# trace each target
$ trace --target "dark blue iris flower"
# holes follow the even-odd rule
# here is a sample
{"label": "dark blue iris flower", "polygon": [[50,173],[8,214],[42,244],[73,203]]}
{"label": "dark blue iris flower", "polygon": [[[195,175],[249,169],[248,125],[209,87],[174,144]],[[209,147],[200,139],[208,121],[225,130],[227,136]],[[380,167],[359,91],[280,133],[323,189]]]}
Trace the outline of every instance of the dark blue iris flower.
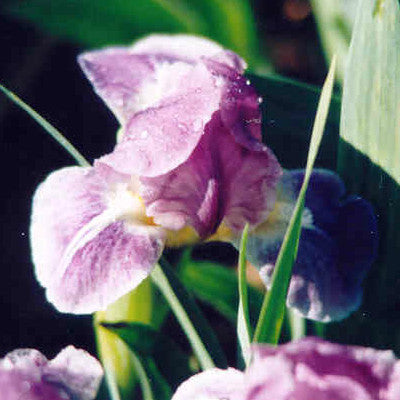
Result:
{"label": "dark blue iris flower", "polygon": [[[295,263],[289,289],[287,304],[307,318],[326,322],[343,319],[360,306],[362,295],[362,282],[376,256],[377,248],[377,227],[376,220],[371,204],[358,196],[346,196],[344,184],[335,173],[325,170],[315,170],[312,174],[307,192],[297,259]],[[284,173],[278,188],[276,207],[266,221],[249,236],[248,259],[258,268],[265,283],[270,285],[275,262],[289,221],[304,178],[304,170],[291,170]]]}

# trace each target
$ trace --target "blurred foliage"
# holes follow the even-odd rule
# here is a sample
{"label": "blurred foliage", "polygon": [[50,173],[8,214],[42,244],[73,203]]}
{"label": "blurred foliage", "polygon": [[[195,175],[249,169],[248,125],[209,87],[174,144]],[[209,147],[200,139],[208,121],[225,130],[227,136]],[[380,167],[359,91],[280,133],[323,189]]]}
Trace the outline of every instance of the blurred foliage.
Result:
{"label": "blurred foliage", "polygon": [[110,1],[103,0],[7,0],[0,6],[3,11],[33,22],[45,30],[55,35],[68,38],[85,46],[98,47],[115,44],[129,44],[138,38],[147,34],[167,32],[172,33],[190,33],[205,36],[213,39],[243,56],[251,66],[263,69],[269,68],[267,62],[261,57],[257,39],[257,34],[251,7],[247,0],[117,0]]}
{"label": "blurred foliage", "polygon": [[312,5],[315,18],[322,44],[329,62],[336,53],[338,61],[338,79],[343,82],[346,63],[355,16],[358,0],[310,0]]}
{"label": "blurred foliage", "polygon": [[[215,262],[194,260],[190,256],[190,251],[186,251],[179,263],[178,268],[178,276],[187,289],[194,294],[197,298],[210,305],[234,325],[236,323],[239,300],[238,285],[238,278],[235,270],[223,266]],[[248,289],[249,307],[249,313],[252,326],[255,326],[260,311],[263,298],[263,293],[258,289],[250,285]]]}
{"label": "blurred foliage", "polygon": [[400,305],[400,265],[398,260],[400,247],[400,232],[397,225],[400,220],[400,30],[400,6],[398,0],[360,0],[351,44],[343,91],[342,113],[340,133],[341,139],[339,150],[339,171],[351,191],[362,195],[373,203],[378,214],[380,245],[378,261],[369,275],[365,286],[364,303],[359,312],[354,315],[351,320],[339,325],[336,330],[336,337],[340,340],[362,343],[377,347],[389,347],[400,352],[400,319],[398,313]]}

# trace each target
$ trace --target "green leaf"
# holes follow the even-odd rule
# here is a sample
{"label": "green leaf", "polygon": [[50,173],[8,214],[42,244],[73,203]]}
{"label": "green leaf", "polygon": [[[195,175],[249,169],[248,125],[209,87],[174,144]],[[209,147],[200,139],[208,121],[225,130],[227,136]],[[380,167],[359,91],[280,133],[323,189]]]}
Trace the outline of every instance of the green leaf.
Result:
{"label": "green leaf", "polygon": [[238,269],[238,274],[239,278],[238,281],[239,301],[237,321],[237,329],[238,341],[245,364],[247,367],[250,361],[250,349],[251,337],[252,335],[249,317],[248,294],[246,270],[246,254],[248,234],[248,224],[245,225],[242,236],[240,245]]}
{"label": "green leaf", "polygon": [[337,77],[343,81],[348,51],[349,49],[352,29],[358,0],[311,0],[314,15],[321,40],[328,62],[336,55],[338,67],[337,70]]}
{"label": "green leaf", "polygon": [[44,29],[54,34],[65,37],[89,46],[102,46],[114,44],[127,44],[144,35],[157,32],[172,33],[190,33],[210,37],[243,56],[250,64],[270,68],[268,63],[259,56],[259,48],[253,14],[248,0],[115,0],[111,1],[103,0],[8,0],[3,5],[6,11],[12,14],[32,21]]}
{"label": "green leaf", "polygon": [[0,90],[12,101],[29,115],[59,144],[71,155],[79,165],[85,167],[90,165],[89,163],[81,154],[65,137],[62,133],[55,128],[47,121],[28,105],[12,92],[0,84]]}
{"label": "green leaf", "polygon": [[6,1],[6,9],[13,14],[32,21],[51,33],[72,39],[90,46],[101,46],[113,44],[131,43],[135,38],[151,32],[188,32],[205,33],[207,29],[207,22],[199,15],[193,12],[184,1],[158,0],[115,0],[111,1],[103,0],[27,0],[21,1]]}
{"label": "green leaf", "polygon": [[364,284],[364,296],[362,308],[349,320],[328,329],[328,335],[341,336],[343,341],[357,340],[370,346],[391,348],[400,351],[400,322],[397,312],[400,301],[399,261],[400,233],[398,226],[400,219],[400,29],[400,6],[398,0],[361,0],[359,5],[351,43],[343,91],[342,117],[340,133],[341,137],[338,165],[339,172],[351,192],[359,194],[373,203],[378,217],[378,229],[380,241],[378,260],[370,271]]}
{"label": "green leaf", "polygon": [[194,300],[181,283],[178,278],[165,260],[161,258],[160,265],[156,266],[151,275],[154,282],[166,299],[186,335],[199,362],[203,369],[213,368],[214,364],[223,369],[227,364],[226,359],[224,354],[213,331],[204,317]]}
{"label": "green leaf", "polygon": [[265,342],[273,344],[277,344],[279,339],[285,312],[287,293],[291,276],[292,268],[296,258],[299,238],[301,230],[301,223],[307,187],[322,138],[329,109],[334,81],[335,63],[334,59],[322,90],[312,133],[304,179],[298,198],[275,265],[271,287],[266,294],[262,308],[254,337],[254,341],[259,342]]}
{"label": "green leaf", "polygon": [[[276,75],[256,76],[258,75],[247,74],[249,79],[263,99],[261,106],[263,121],[264,142],[273,149],[281,164],[286,168],[297,168],[304,165],[310,139],[312,127],[321,92],[320,88]],[[338,143],[340,114],[340,97],[333,96],[326,124],[326,128],[317,162],[321,166],[332,169],[336,168],[337,155],[336,151]]]}
{"label": "green leaf", "polygon": [[172,392],[169,386],[157,368],[153,359],[150,357],[141,356],[132,351],[131,350],[131,355],[139,380],[142,389],[143,399],[146,400],[170,400]]}
{"label": "green leaf", "polygon": [[200,15],[209,22],[210,29],[208,35],[222,44],[226,47],[240,54],[250,65],[250,67],[257,67],[261,70],[271,70],[270,64],[264,59],[260,57],[260,48],[257,37],[257,33],[252,9],[248,0],[185,0],[190,7],[197,10]]}
{"label": "green leaf", "polygon": [[[238,289],[238,278],[234,270],[213,262],[201,261],[196,261],[190,258],[190,251],[182,259],[179,264],[178,274],[184,286],[198,298],[211,306],[226,318],[234,325],[237,320],[237,313],[239,301]],[[263,295],[261,291],[249,285],[248,290],[248,297],[250,321],[255,323],[262,305]]]}
{"label": "green leaf", "polygon": [[101,325],[119,336],[129,347],[133,351],[143,357],[151,356],[157,362],[157,366],[161,373],[169,383],[174,388],[181,382],[189,377],[192,373],[189,364],[188,355],[184,353],[178,345],[174,341],[157,330],[147,325],[139,323],[122,323],[104,323]]}
{"label": "green leaf", "polygon": [[[400,8],[398,0],[386,0],[379,3],[374,0],[362,0],[360,4],[351,45],[349,65],[347,70],[343,95],[343,101],[341,131],[341,138],[350,145],[366,156],[374,163],[380,167],[398,183],[400,183],[400,40]],[[383,4],[377,8],[377,4]]]}

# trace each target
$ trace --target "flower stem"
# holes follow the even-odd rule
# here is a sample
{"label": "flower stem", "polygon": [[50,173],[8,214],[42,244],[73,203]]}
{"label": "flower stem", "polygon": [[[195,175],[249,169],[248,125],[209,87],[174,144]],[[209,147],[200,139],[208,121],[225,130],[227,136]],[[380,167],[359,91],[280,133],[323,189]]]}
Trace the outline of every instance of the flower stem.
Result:
{"label": "flower stem", "polygon": [[215,367],[214,363],[204,344],[194,326],[187,312],[172,288],[170,281],[159,264],[154,269],[151,275],[153,281],[162,293],[167,301],[186,335],[203,370]]}

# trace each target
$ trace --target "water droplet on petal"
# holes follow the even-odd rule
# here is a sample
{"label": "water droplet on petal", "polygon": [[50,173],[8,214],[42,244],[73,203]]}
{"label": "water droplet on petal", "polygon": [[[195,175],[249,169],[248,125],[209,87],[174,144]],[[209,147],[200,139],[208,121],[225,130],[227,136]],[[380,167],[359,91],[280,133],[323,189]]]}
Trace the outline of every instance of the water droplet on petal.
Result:
{"label": "water droplet on petal", "polygon": [[218,87],[218,88],[223,86],[224,82],[223,78],[221,77],[216,77],[215,80],[215,86]]}
{"label": "water droplet on petal", "polygon": [[202,126],[202,121],[199,119],[198,119],[194,121],[193,124],[193,129],[196,131],[200,130]]}
{"label": "water droplet on petal", "polygon": [[143,130],[140,135],[141,139],[146,139],[148,136],[149,135],[147,130]]}
{"label": "water droplet on petal", "polygon": [[258,100],[259,105],[260,104],[263,102],[263,98],[262,97],[258,97],[257,102]]}
{"label": "water droplet on petal", "polygon": [[249,79],[247,80],[246,81],[246,85],[249,85],[247,86],[251,85],[251,81]]}

